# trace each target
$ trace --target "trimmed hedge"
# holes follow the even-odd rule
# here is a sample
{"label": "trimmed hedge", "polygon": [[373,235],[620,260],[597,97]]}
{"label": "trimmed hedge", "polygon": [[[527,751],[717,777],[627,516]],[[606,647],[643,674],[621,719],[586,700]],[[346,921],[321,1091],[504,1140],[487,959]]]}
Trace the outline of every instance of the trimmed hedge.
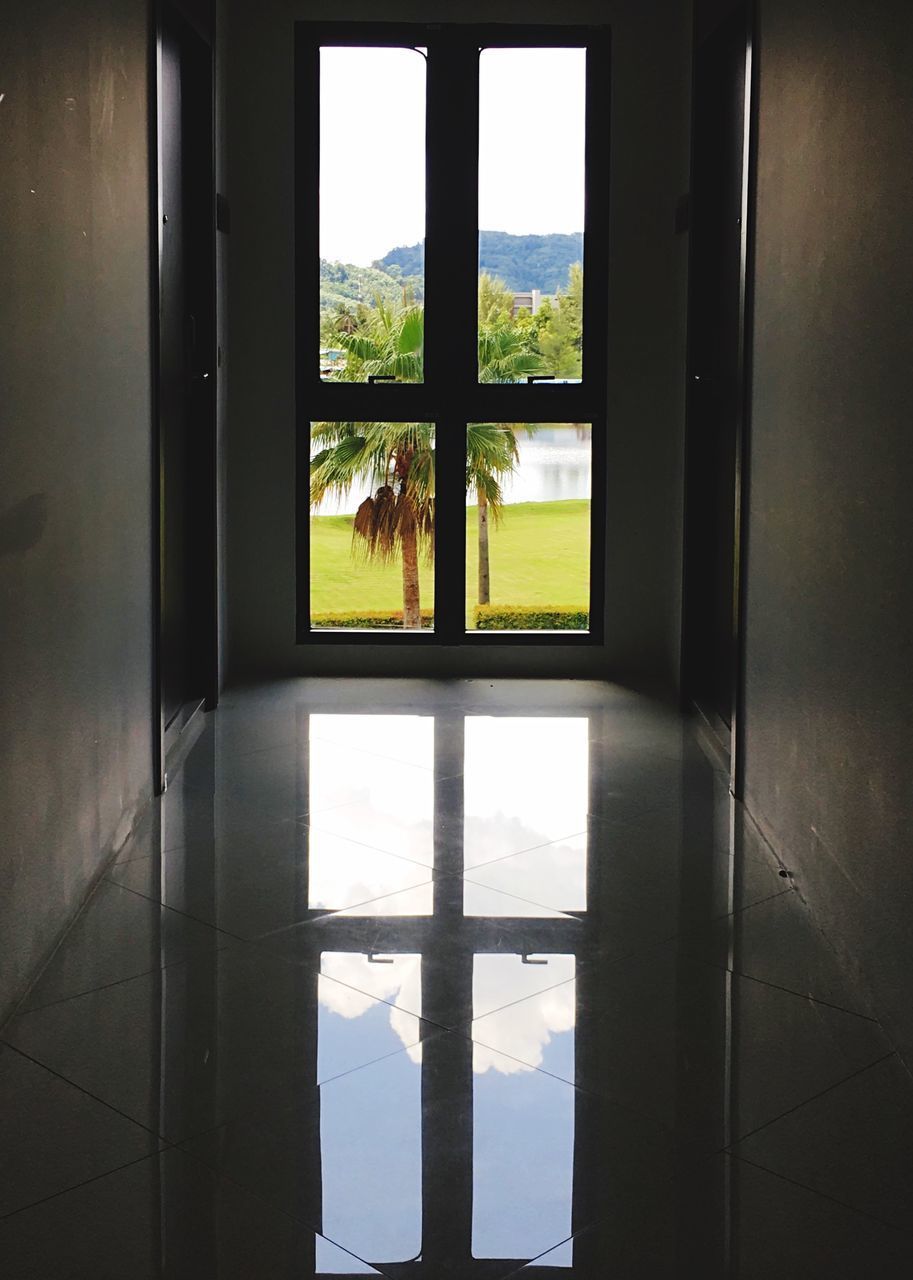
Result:
{"label": "trimmed hedge", "polygon": [[[473,613],[475,629],[496,631],[515,630],[544,631],[560,630],[587,631],[589,623],[588,611],[579,607],[567,606],[475,606]],[[340,629],[385,630],[402,628],[402,611],[384,611],[355,610],[314,613],[310,618],[313,629]],[[422,629],[430,629],[433,625],[433,609],[421,609]]]}
{"label": "trimmed hedge", "polygon": [[487,606],[476,606],[474,611],[475,627],[480,630],[562,630],[587,631],[589,624],[588,611],[579,607],[567,606]]}
{"label": "trimmed hedge", "polygon": [[[331,628],[340,629],[393,629],[402,628],[403,620],[403,611],[356,611],[315,612],[311,617],[311,626],[315,629]],[[422,629],[432,628],[433,624],[433,609],[421,609]]]}

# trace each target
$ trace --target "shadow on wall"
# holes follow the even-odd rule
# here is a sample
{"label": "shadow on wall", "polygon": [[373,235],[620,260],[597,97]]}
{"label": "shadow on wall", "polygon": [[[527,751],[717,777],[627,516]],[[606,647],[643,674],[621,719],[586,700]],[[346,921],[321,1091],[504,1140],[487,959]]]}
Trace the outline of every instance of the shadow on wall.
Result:
{"label": "shadow on wall", "polygon": [[0,555],[21,555],[35,547],[42,540],[48,521],[48,505],[46,493],[35,493],[15,504],[0,515]]}

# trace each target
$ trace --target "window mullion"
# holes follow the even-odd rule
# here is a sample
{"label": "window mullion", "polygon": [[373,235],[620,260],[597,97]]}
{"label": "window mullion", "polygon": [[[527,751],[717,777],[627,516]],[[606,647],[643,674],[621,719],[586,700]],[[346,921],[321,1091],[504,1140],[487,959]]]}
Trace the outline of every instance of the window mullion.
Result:
{"label": "window mullion", "polygon": [[435,627],[437,639],[444,644],[459,644],[465,632],[465,428],[469,390],[475,386],[477,358],[477,181],[478,51],[474,41],[448,32],[446,38],[429,39],[427,119],[427,227],[425,273],[425,385],[440,408],[436,433],[436,558]]}
{"label": "window mullion", "polygon": [[450,33],[430,42],[427,79],[426,184],[427,223],[425,267],[425,379],[445,405],[452,407],[454,395],[461,395],[475,382],[477,357],[476,316],[477,311],[478,53],[475,43]]}

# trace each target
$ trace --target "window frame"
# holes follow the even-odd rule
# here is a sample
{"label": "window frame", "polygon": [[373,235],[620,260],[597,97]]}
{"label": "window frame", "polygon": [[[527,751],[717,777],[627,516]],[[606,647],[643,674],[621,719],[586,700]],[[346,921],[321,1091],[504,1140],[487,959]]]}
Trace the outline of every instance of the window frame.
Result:
{"label": "window frame", "polygon": [[[363,645],[594,647],[604,644],[606,502],[609,190],[610,32],[607,26],[318,22],[295,23],[296,551],[296,640],[298,644]],[[322,381],[315,355],[319,346],[319,49],[325,46],[426,48],[427,54],[425,299],[426,331],[423,384],[359,384]],[[579,383],[484,384],[477,381],[479,75],[466,73],[483,48],[585,47],[587,64],[585,166],[583,377]],[[465,625],[465,431],[470,422],[591,423],[590,624],[587,632],[468,631]],[[312,629],[310,619],[310,428],[313,421],[423,421],[435,425],[435,615],[433,631],[341,631]],[[460,589],[441,590],[439,584],[456,584]]]}

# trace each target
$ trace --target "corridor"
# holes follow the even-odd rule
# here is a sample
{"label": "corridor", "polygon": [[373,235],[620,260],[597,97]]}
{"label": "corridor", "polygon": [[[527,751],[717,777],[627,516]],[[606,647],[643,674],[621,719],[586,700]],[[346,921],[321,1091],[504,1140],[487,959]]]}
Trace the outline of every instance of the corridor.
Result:
{"label": "corridor", "polygon": [[909,1079],[813,925],[795,885],[751,826],[731,814],[727,785],[687,724],[647,699],[608,685],[552,682],[293,681],[232,692],[205,722],[178,776],[115,860],[6,1032],[0,1051],[2,1150],[0,1250],[11,1278],[388,1276],[392,1278],[639,1277],[901,1276],[913,1257],[909,1214],[913,1104]]}

